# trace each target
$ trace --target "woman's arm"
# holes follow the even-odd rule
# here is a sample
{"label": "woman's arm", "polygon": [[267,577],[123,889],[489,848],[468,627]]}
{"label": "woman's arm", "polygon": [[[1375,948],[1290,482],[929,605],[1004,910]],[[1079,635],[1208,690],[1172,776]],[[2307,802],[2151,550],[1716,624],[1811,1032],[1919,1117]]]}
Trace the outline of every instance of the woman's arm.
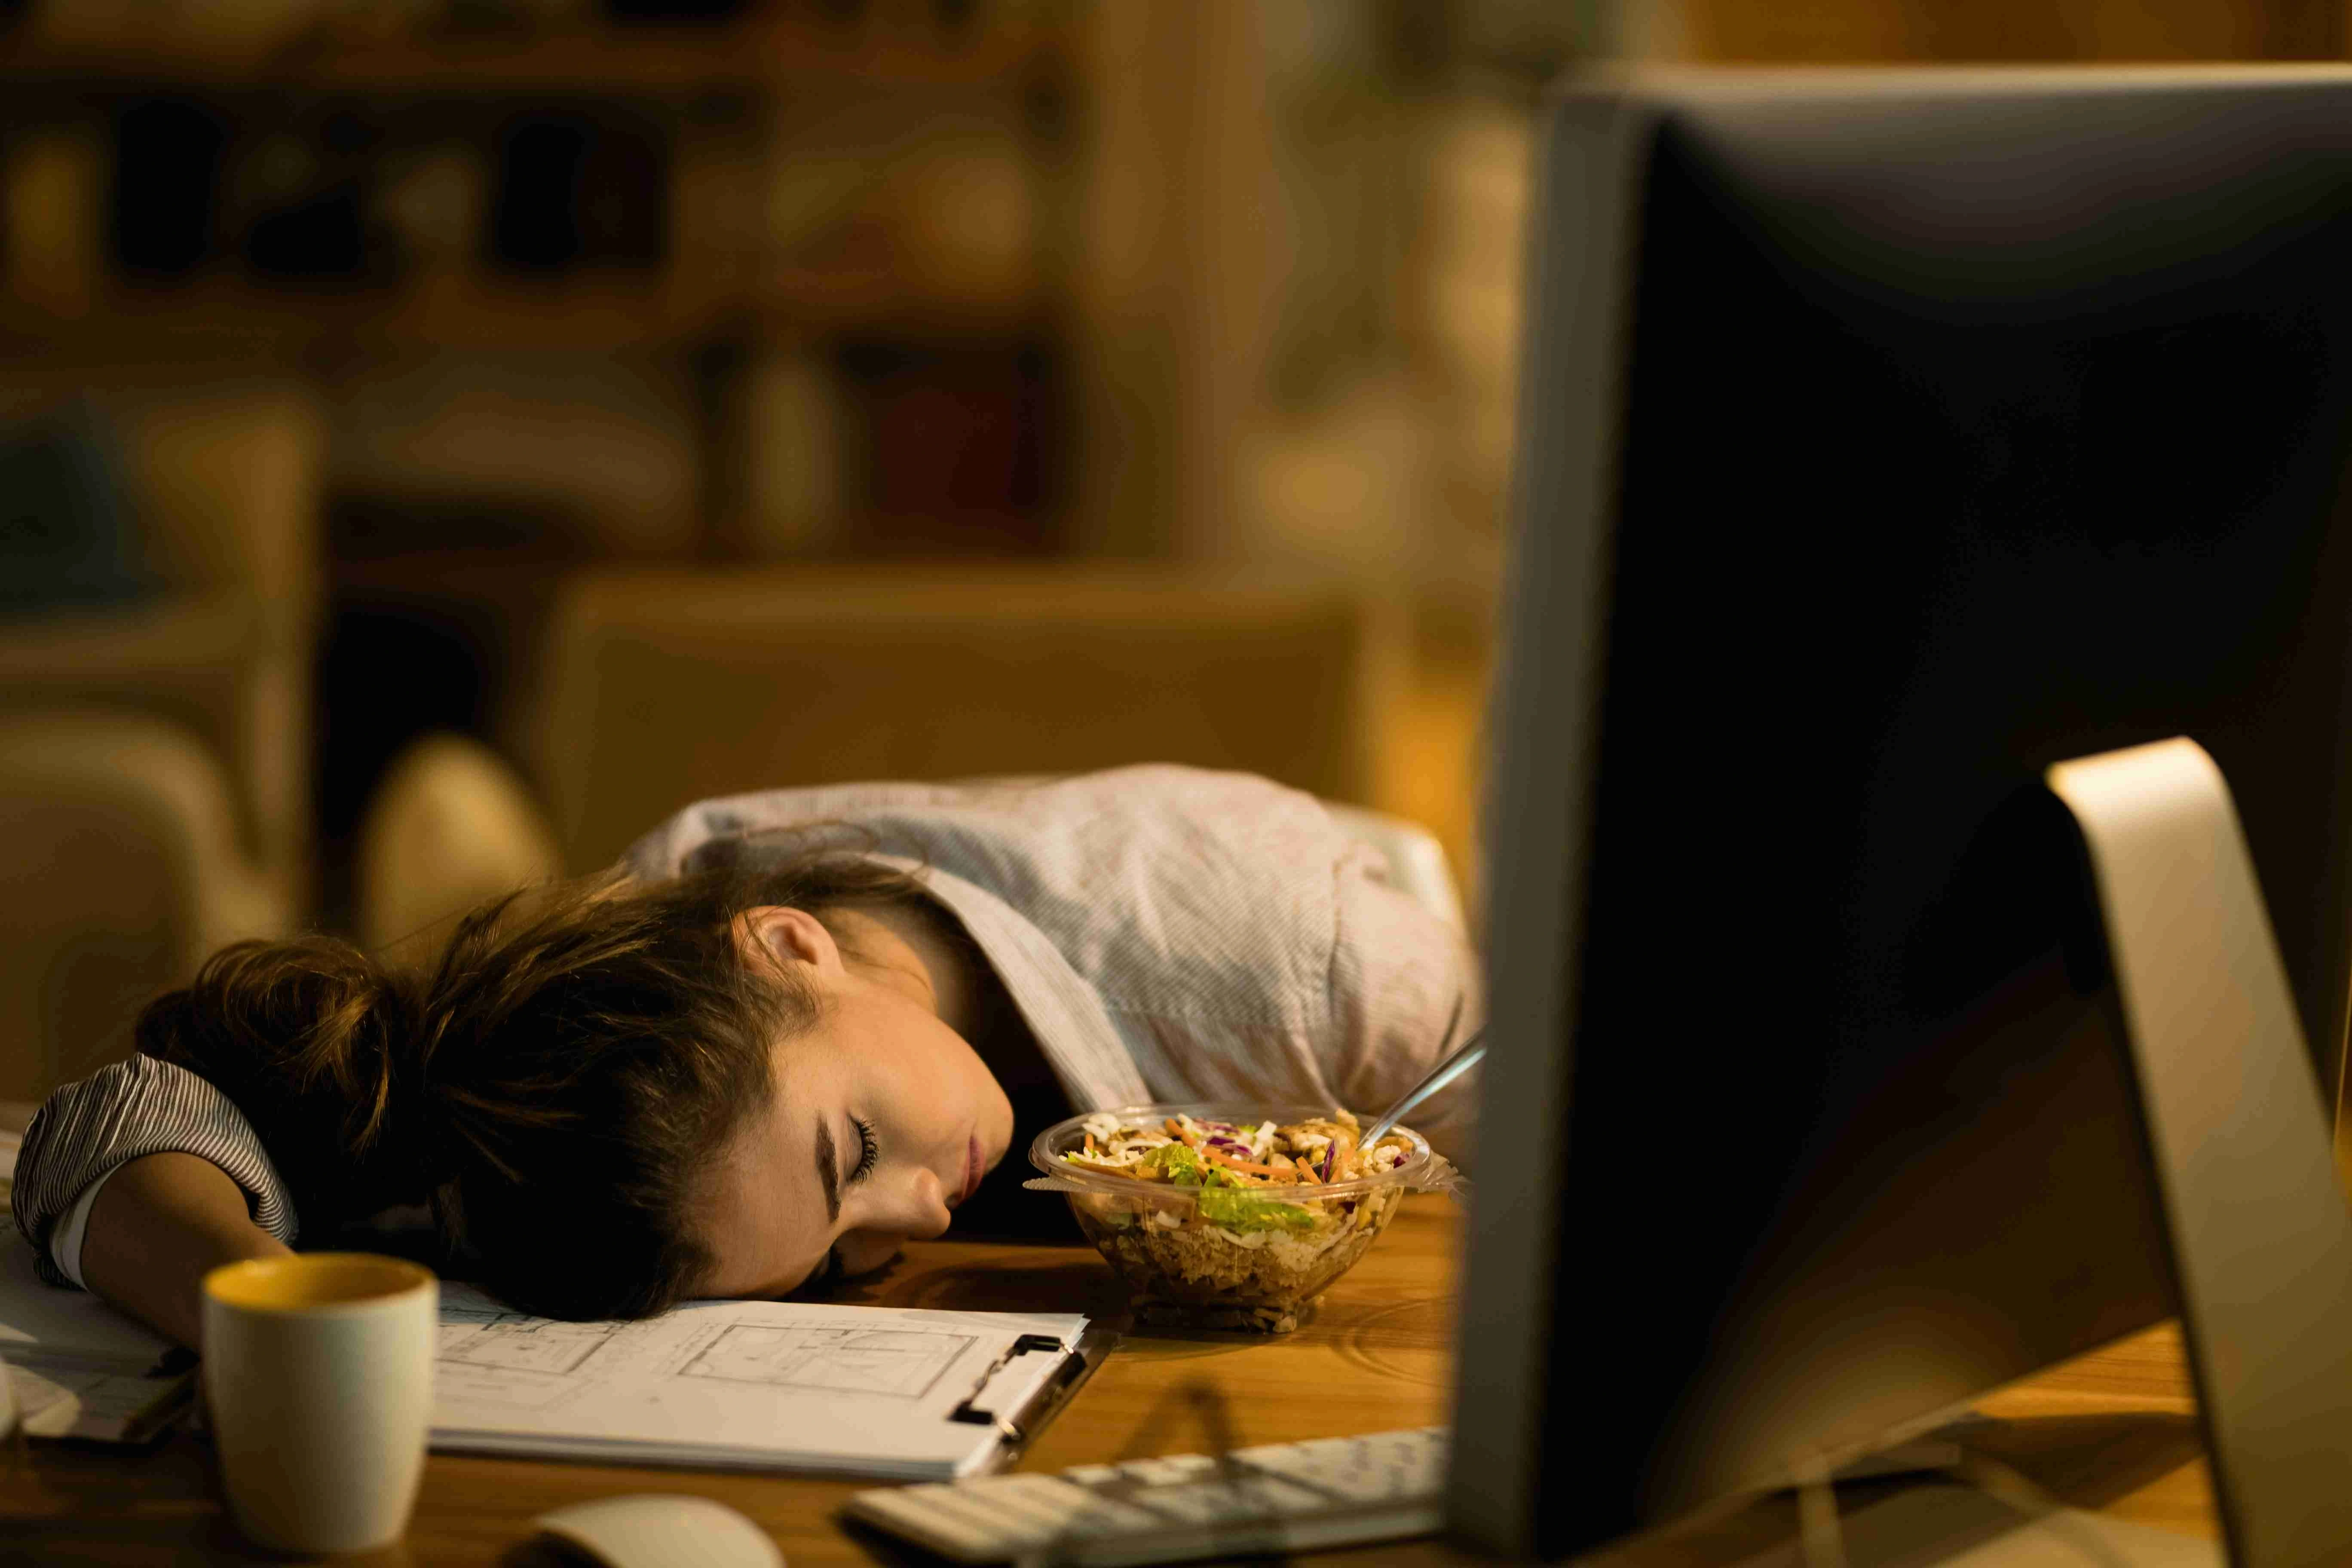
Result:
{"label": "woman's arm", "polygon": [[90,1289],[183,1345],[201,1348],[201,1282],[206,1271],[226,1262],[286,1254],[290,1248],[252,1221],[245,1191],[221,1168],[193,1154],[173,1152],[150,1154],[129,1162],[111,1173],[91,1207],[79,1259],[83,1280]]}
{"label": "woman's arm", "polygon": [[[110,1177],[143,1160],[163,1154],[183,1155],[207,1168],[198,1190],[216,1193],[214,1178],[225,1180],[238,1193],[236,1218],[285,1244],[295,1240],[298,1221],[290,1194],[251,1125],[236,1105],[208,1081],[179,1067],[135,1055],[53,1092],[27,1129],[17,1162],[11,1196],[16,1223],[34,1249],[36,1271],[48,1283],[65,1288],[79,1283],[84,1256],[99,1250],[92,1243],[100,1212],[127,1201],[113,1192]],[[244,1237],[214,1218],[205,1222],[205,1235]],[[79,1228],[69,1222],[95,1184],[101,1182]],[[69,1259],[58,1251],[69,1244],[76,1249]],[[124,1190],[142,1194],[144,1183]]]}

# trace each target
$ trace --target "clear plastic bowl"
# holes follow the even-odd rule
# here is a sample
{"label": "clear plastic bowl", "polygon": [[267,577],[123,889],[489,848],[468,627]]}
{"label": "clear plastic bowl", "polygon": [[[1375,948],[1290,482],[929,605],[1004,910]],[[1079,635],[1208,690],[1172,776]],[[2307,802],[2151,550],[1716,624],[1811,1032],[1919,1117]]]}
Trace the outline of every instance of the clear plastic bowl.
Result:
{"label": "clear plastic bowl", "polygon": [[1454,1173],[1417,1132],[1398,1128],[1412,1152],[1390,1171],[1349,1180],[1251,1190],[1307,1209],[1312,1221],[1305,1229],[1237,1231],[1210,1223],[1200,1214],[1201,1194],[1236,1189],[1185,1187],[1093,1172],[1065,1162],[1063,1154],[1082,1151],[1087,1122],[1100,1114],[1152,1127],[1179,1115],[1244,1125],[1298,1122],[1330,1117],[1329,1106],[1173,1103],[1126,1107],[1071,1118],[1043,1131],[1031,1145],[1030,1161],[1044,1175],[1026,1184],[1033,1190],[1063,1192],[1083,1232],[1129,1285],[1138,1322],[1278,1333],[1296,1328],[1328,1286],[1361,1258],[1386,1228],[1405,1192],[1449,1188]]}

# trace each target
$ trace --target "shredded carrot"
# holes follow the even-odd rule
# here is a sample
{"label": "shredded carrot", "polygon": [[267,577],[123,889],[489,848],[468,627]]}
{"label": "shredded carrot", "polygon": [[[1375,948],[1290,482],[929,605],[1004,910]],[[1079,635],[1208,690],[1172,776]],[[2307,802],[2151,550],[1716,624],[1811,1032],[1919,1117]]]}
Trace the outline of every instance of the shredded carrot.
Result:
{"label": "shredded carrot", "polygon": [[1270,1177],[1290,1177],[1292,1173],[1287,1167],[1275,1166],[1232,1158],[1213,1148],[1203,1148],[1200,1152],[1204,1157],[1232,1170]]}
{"label": "shredded carrot", "polygon": [[1172,1118],[1164,1121],[1165,1130],[1188,1146],[1197,1149],[1201,1147],[1197,1135]]}
{"label": "shredded carrot", "polygon": [[1320,1184],[1321,1179],[1314,1165],[1303,1156],[1292,1156],[1293,1163],[1304,1181]]}
{"label": "shredded carrot", "polygon": [[1084,1151],[1087,1155],[1091,1156],[1097,1154],[1097,1151],[1095,1137],[1090,1131],[1085,1135]]}

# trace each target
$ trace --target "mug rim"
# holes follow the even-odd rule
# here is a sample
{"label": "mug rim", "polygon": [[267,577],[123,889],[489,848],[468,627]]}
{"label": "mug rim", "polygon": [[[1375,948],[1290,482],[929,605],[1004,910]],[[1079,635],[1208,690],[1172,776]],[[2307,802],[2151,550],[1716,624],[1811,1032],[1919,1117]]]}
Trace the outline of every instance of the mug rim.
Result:
{"label": "mug rim", "polygon": [[[408,1259],[362,1251],[328,1251],[242,1259],[208,1269],[201,1283],[204,1301],[228,1310],[279,1317],[328,1315],[350,1316],[400,1308],[439,1284],[435,1272]],[[301,1302],[272,1301],[233,1293],[244,1279],[267,1275],[306,1272],[325,1264],[344,1266],[362,1265],[382,1271],[386,1279],[384,1289],[342,1300]]]}

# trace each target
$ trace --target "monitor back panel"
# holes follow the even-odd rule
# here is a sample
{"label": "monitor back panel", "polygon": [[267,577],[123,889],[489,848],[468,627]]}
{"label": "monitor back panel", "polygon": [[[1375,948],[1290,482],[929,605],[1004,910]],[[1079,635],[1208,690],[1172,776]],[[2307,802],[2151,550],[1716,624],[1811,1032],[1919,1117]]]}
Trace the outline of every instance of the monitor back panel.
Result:
{"label": "monitor back panel", "polygon": [[2348,988],[2347,764],[2352,730],[2352,531],[2342,527],[2352,401],[2352,74],[2180,72],[1694,79],[1570,93],[1554,120],[1534,336],[1492,857],[1493,1040],[1478,1173],[1482,1193],[1468,1277],[1455,1511],[1478,1535],[1561,1554],[1788,1474],[2164,1315],[2168,1289],[2097,940],[2063,825],[2034,781],[2053,762],[2186,732],[2215,755],[2234,791],[2315,1062],[2332,1086]]}

